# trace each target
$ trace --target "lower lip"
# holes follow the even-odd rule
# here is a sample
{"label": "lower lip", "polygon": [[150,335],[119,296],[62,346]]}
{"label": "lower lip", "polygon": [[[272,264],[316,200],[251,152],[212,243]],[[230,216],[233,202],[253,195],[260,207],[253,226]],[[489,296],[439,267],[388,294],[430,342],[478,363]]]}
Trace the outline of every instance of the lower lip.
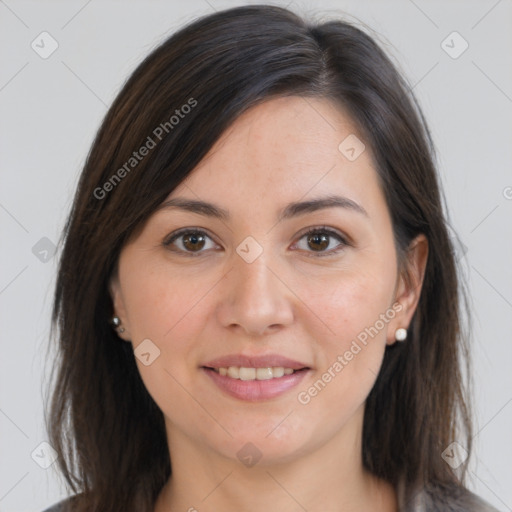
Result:
{"label": "lower lip", "polygon": [[224,376],[209,368],[202,367],[201,370],[207,374],[220,389],[229,395],[241,400],[253,402],[267,400],[283,394],[298,385],[298,384],[309,371],[309,369],[300,370],[288,375],[282,377],[265,380],[253,380],[245,381]]}

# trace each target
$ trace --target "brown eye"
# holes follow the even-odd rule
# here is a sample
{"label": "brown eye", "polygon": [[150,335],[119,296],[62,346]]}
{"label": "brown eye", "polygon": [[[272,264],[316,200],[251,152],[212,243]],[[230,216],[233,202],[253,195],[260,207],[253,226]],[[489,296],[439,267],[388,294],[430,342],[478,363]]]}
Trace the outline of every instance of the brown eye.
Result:
{"label": "brown eye", "polygon": [[323,234],[319,234],[315,233],[316,234],[309,235],[307,241],[308,245],[315,251],[321,251],[325,249],[329,246],[329,237]]}
{"label": "brown eye", "polygon": [[198,230],[188,229],[186,230],[181,230],[169,236],[163,243],[164,246],[174,252],[186,255],[199,255],[203,253],[208,249],[214,248],[215,244],[210,237],[205,232]]}
{"label": "brown eye", "polygon": [[187,250],[194,251],[199,250],[203,248],[205,244],[205,238],[202,234],[198,234],[192,233],[194,234],[188,234],[183,236],[182,241],[183,239],[183,245]]}
{"label": "brown eye", "polygon": [[293,248],[298,248],[311,255],[319,257],[333,255],[349,245],[343,237],[339,233],[327,228],[313,228],[303,234]]}

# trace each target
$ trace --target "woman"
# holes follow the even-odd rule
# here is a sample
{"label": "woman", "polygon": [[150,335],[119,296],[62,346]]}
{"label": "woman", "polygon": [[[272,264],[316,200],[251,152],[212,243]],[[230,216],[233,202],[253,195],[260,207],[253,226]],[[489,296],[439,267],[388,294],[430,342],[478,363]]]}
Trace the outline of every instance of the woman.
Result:
{"label": "woman", "polygon": [[313,26],[287,10],[268,5],[229,9],[198,20],[178,32],[150,54],[129,79],[106,116],[89,155],[66,228],[52,318],[58,329],[60,358],[49,418],[50,442],[58,452],[60,469],[75,496],[51,510],[106,511],[232,510],[485,511],[494,510],[463,486],[472,437],[458,357],[467,354],[459,318],[459,283],[444,215],[429,132],[408,86],[376,43],[358,28],[339,20]]}

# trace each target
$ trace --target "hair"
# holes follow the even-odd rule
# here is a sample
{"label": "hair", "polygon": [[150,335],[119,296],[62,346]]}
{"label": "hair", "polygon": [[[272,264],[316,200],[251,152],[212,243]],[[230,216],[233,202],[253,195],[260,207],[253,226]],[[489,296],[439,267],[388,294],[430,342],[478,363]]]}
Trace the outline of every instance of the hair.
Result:
{"label": "hair", "polygon": [[[372,37],[355,25],[338,19],[313,24],[284,8],[262,5],[228,9],[194,20],[155,48],[129,77],[105,117],[88,154],[64,231],[52,315],[52,336],[57,342],[57,366],[47,421],[50,442],[59,455],[58,466],[70,490],[79,494],[69,510],[94,512],[127,511],[150,512],[171,471],[163,414],[147,391],[139,375],[131,343],[122,343],[110,324],[113,308],[108,286],[124,244],[138,233],[165,198],[188,176],[224,132],[246,110],[272,98],[291,96],[325,98],[347,111],[371,150],[392,221],[399,270],[407,277],[407,248],[420,232],[428,238],[429,252],[421,295],[409,328],[407,342],[387,347],[380,372],[365,404],[362,457],[368,471],[394,485],[404,480],[408,493],[419,487],[431,489],[434,497],[449,489],[463,490],[467,461],[454,473],[440,454],[455,439],[470,452],[472,431],[462,363],[468,360],[467,338],[461,327],[461,284],[434,161],[434,147],[425,119],[408,83]],[[134,158],[134,150],[154,144],[143,159]]]}

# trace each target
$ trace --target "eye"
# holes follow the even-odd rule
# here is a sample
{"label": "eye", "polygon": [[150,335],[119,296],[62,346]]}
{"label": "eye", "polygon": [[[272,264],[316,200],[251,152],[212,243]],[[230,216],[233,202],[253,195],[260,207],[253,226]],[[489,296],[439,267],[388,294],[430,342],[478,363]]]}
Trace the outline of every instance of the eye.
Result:
{"label": "eye", "polygon": [[[342,235],[326,227],[317,227],[308,230],[300,237],[299,242],[294,245],[293,248],[298,248],[307,252],[314,253],[312,256],[321,257],[332,255],[338,252],[349,245]],[[339,242],[336,244],[333,239],[337,240]],[[302,239],[306,243],[301,244]]]}
{"label": "eye", "polygon": [[188,256],[194,256],[199,255],[209,249],[214,249],[216,245],[208,234],[204,231],[192,228],[185,228],[173,233],[170,236],[164,240],[163,245],[174,252],[181,252]]}

